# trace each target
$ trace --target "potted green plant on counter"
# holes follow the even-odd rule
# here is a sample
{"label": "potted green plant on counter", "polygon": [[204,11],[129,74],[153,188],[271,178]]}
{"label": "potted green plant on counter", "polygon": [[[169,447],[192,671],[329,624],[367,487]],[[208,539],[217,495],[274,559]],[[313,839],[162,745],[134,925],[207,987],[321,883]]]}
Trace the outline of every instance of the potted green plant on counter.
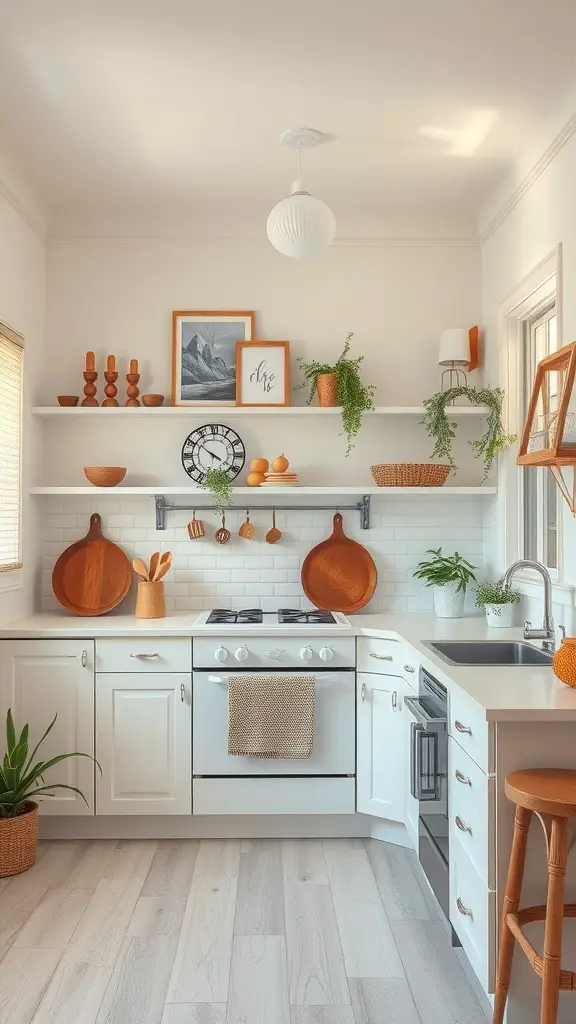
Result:
{"label": "potted green plant on counter", "polygon": [[475,567],[457,552],[452,555],[443,555],[441,547],[437,549],[428,549],[425,553],[434,556],[430,559],[419,563],[416,570],[413,574],[415,578],[427,580],[426,586],[432,586],[433,590],[435,614],[439,617],[448,618],[457,618],[462,616],[466,591],[468,584],[475,580]]}
{"label": "potted green plant on counter", "polygon": [[365,385],[360,376],[360,367],[364,357],[360,356],[355,359],[348,358],[353,332],[347,335],[342,353],[335,363],[329,364],[316,361],[306,361],[301,357],[297,360],[306,380],[302,384],[296,385],[295,389],[303,388],[309,385],[310,391],[307,404],[311,403],[316,392],[320,406],[342,406],[342,430],[346,437],[346,457],[353,447],[353,438],[357,435],[360,428],[363,413],[374,408],[375,385]]}
{"label": "potted green plant on counter", "polygon": [[502,421],[502,406],[505,392],[500,388],[478,388],[461,386],[438,392],[424,400],[425,414],[422,422],[434,442],[434,449],[430,458],[449,462],[452,473],[457,469],[452,452],[452,447],[456,434],[457,422],[450,418],[450,407],[458,397],[464,397],[474,405],[484,405],[488,407],[486,430],[480,439],[469,442],[476,457],[482,457],[484,461],[484,472],[482,483],[487,479],[495,457],[516,441],[516,436],[508,434],[505,430]]}
{"label": "potted green plant on counter", "polygon": [[29,755],[29,725],[25,724],[18,736],[15,729],[11,709],[8,709],[6,720],[6,740],[4,757],[0,765],[0,878],[23,872],[33,865],[36,858],[38,822],[38,805],[34,800],[40,796],[53,795],[55,789],[66,789],[75,792],[87,803],[85,796],[78,788],[66,784],[45,782],[44,775],[54,766],[64,760],[74,757],[88,757],[100,767],[91,755],[77,752],[58,755],[47,761],[35,761],[38,750],[55,725],[56,715],[39,741]]}
{"label": "potted green plant on counter", "polygon": [[519,592],[504,587],[501,581],[494,583],[486,582],[478,585],[476,591],[476,606],[484,608],[488,627],[511,627],[514,623],[514,607],[520,600],[521,596]]}

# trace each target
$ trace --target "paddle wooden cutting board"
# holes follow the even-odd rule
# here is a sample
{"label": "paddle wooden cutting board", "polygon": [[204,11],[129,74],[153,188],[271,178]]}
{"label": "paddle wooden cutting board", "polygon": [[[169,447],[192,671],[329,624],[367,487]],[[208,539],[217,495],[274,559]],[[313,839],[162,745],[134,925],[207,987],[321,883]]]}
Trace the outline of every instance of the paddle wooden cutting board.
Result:
{"label": "paddle wooden cutting board", "polygon": [[52,576],[53,591],[57,599],[67,610],[77,615],[99,615],[107,613],[119,605],[130,589],[132,575],[130,561],[120,547],[103,537],[101,530],[101,518],[99,514],[93,514],[90,519],[90,530],[84,538],[67,548],[57,560]]}
{"label": "paddle wooden cutting board", "polygon": [[333,520],[334,527],[332,535],[311,550],[306,557],[302,566],[301,579],[303,590],[309,600],[318,608],[346,613],[355,611],[366,605],[374,593],[377,583],[377,569],[370,553],[361,545],[347,537],[343,530],[343,520],[341,514],[336,513]]}

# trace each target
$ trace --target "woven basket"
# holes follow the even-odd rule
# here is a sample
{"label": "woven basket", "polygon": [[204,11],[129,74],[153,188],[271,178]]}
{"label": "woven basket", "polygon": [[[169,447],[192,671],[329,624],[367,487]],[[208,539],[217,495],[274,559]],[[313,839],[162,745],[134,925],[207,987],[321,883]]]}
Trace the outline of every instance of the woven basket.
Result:
{"label": "woven basket", "polygon": [[38,818],[38,805],[31,801],[25,803],[26,811],[15,817],[0,819],[0,877],[6,877],[20,873],[28,869],[35,863],[37,848]]}
{"label": "woven basket", "polygon": [[375,483],[380,487],[442,487],[447,478],[450,470],[449,464],[413,463],[379,464],[370,467]]}

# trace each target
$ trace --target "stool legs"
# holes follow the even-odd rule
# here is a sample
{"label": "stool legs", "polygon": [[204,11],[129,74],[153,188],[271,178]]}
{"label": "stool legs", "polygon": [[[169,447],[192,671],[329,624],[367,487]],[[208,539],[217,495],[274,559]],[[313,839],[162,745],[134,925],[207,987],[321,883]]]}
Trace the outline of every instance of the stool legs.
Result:
{"label": "stool legs", "polygon": [[505,894],[503,903],[494,1007],[493,1024],[502,1024],[507,996],[509,988],[515,940],[506,923],[506,914],[518,912],[525,862],[528,832],[533,812],[518,805],[515,814],[513,839]]}
{"label": "stool legs", "polygon": [[548,888],[544,943],[541,1013],[541,1024],[556,1024],[558,1006],[564,906],[564,891],[567,857],[567,822],[565,818],[552,817],[548,853]]}

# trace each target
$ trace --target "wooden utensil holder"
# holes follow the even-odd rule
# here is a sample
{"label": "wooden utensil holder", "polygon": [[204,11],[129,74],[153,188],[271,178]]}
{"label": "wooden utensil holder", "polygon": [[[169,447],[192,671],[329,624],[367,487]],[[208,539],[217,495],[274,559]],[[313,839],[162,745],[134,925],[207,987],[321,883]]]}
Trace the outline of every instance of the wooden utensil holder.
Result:
{"label": "wooden utensil holder", "polygon": [[165,617],[166,611],[165,602],[164,585],[162,581],[139,581],[137,588],[137,595],[135,612],[135,616],[141,618],[156,618]]}

